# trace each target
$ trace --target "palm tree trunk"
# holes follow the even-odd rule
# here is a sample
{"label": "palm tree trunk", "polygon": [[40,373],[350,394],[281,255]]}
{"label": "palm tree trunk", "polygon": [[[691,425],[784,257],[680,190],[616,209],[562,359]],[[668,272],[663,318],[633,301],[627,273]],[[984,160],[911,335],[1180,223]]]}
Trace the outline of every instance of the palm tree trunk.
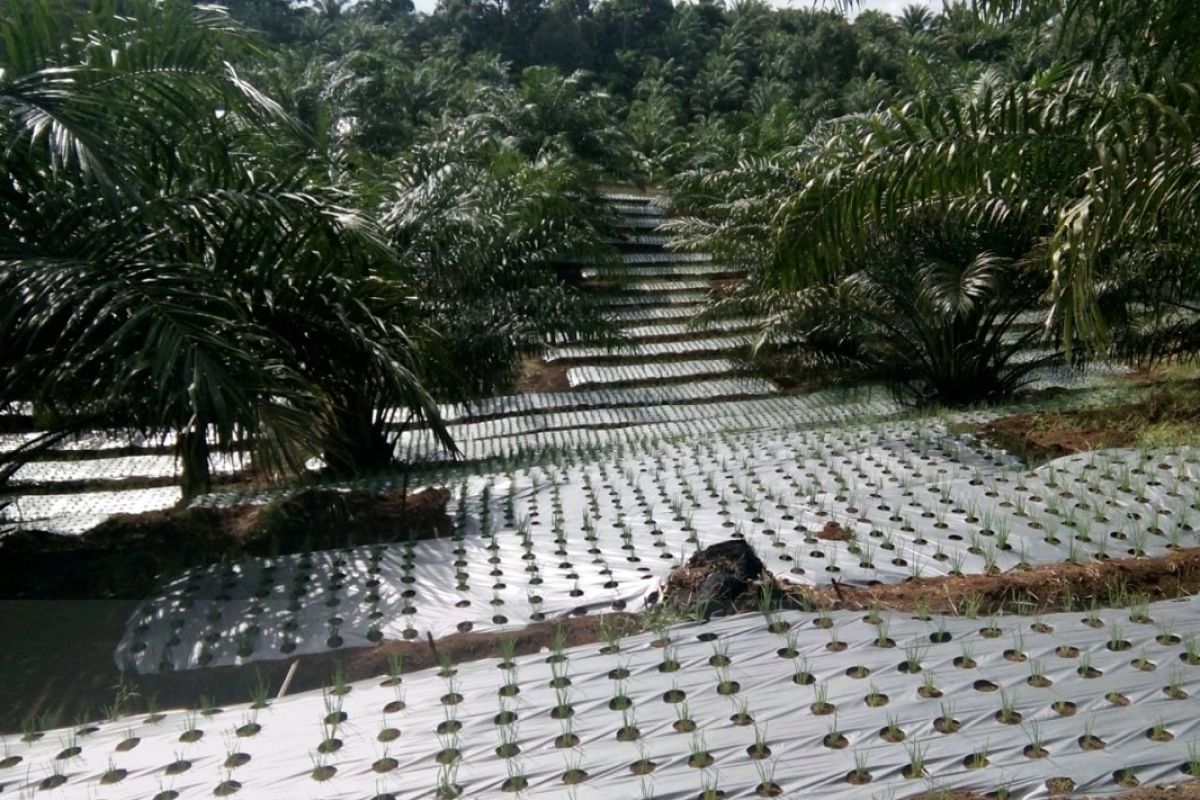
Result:
{"label": "palm tree trunk", "polygon": [[212,482],[209,458],[210,453],[205,429],[201,427],[179,433],[177,445],[177,454],[182,466],[181,485],[184,501],[211,490]]}
{"label": "palm tree trunk", "polygon": [[334,433],[335,439],[325,451],[324,459],[329,468],[335,475],[350,476],[383,471],[395,466],[394,448],[384,433],[383,427],[376,415],[373,403],[362,399],[349,399],[340,405],[334,416],[336,427]]}

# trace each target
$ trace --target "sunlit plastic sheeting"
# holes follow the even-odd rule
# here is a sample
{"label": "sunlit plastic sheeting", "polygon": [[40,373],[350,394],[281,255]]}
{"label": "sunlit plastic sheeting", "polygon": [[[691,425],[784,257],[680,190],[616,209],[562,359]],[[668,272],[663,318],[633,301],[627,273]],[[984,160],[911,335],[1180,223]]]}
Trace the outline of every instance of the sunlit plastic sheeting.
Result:
{"label": "sunlit plastic sheeting", "polygon": [[694,325],[690,323],[673,323],[631,326],[620,328],[620,334],[630,339],[642,339],[649,340],[661,338],[694,335],[708,331],[739,331],[754,327],[758,324],[755,320],[744,318],[714,320],[702,325]]}
{"label": "sunlit plastic sheeting", "polygon": [[674,252],[663,251],[661,252],[637,252],[621,254],[620,259],[628,264],[690,263],[704,263],[712,260],[712,255],[707,253]]}
{"label": "sunlit plastic sheeting", "polygon": [[624,266],[606,266],[586,267],[581,270],[581,276],[585,278],[608,277],[635,277],[639,278],[660,277],[685,277],[722,275],[734,271],[729,266],[715,263],[697,263],[656,262],[648,263],[628,264]]}
{"label": "sunlit plastic sheeting", "polygon": [[516,436],[576,428],[594,428],[676,423],[697,419],[727,419],[732,427],[776,423],[781,426],[828,421],[853,417],[855,411],[863,417],[890,415],[899,412],[899,406],[879,392],[827,390],[804,395],[758,399],[744,398],[738,401],[722,400],[714,403],[658,404],[617,406],[542,412],[531,411],[522,415],[485,419],[477,422],[454,424],[449,429],[456,441],[473,441],[478,439]]}
{"label": "sunlit plastic sheeting", "polygon": [[589,345],[569,345],[561,347],[548,348],[545,354],[546,361],[610,358],[656,358],[664,356],[719,352],[748,349],[754,338],[745,334],[728,336],[653,342],[646,342],[608,347]]}
{"label": "sunlit plastic sheeting", "polygon": [[441,415],[448,421],[471,420],[560,410],[610,408],[634,405],[655,405],[687,402],[710,399],[771,394],[778,391],[778,387],[765,379],[750,377],[695,381],[681,384],[624,388],[607,388],[579,391],[515,395],[486,398],[466,403],[440,406]]}
{"label": "sunlit plastic sheeting", "polygon": [[740,395],[768,394],[779,391],[773,384],[760,378],[740,377],[736,378],[657,386],[601,389],[573,392],[543,393],[483,399],[476,402],[447,407],[443,414],[449,419],[494,417],[545,411],[572,409],[614,408],[632,405],[666,404]]}
{"label": "sunlit plastic sheeting", "polygon": [[567,373],[568,381],[572,387],[642,382],[734,373],[742,369],[741,365],[727,359],[709,359],[705,360],[678,361],[607,366],[596,366],[590,365],[570,368]]}
{"label": "sunlit plastic sheeting", "polygon": [[665,234],[629,234],[622,238],[608,239],[604,241],[611,244],[621,244],[637,246],[663,246],[669,243],[672,237]]}
{"label": "sunlit plastic sheeting", "polygon": [[0,527],[15,526],[66,534],[77,534],[89,529],[115,514],[128,514],[167,509],[177,504],[182,496],[179,487],[170,486],[157,488],[57,494],[32,494],[11,496],[0,501]]}
{"label": "sunlit plastic sheeting", "polygon": [[[615,651],[604,641],[517,657],[510,662],[489,658],[410,673],[392,686],[386,677],[289,696],[256,711],[242,703],[209,714],[173,710],[151,723],[142,715],[97,723],[83,736],[73,727],[49,731],[29,742],[14,734],[3,743],[10,764],[7,790],[34,793],[45,778],[62,775],[64,796],[152,797],[168,789],[184,800],[205,798],[225,781],[237,781],[242,796],[268,799],[434,797],[439,784],[456,784],[465,798],[505,798],[515,776],[528,783],[530,796],[596,798],[652,796],[691,799],[706,787],[749,798],[767,780],[789,797],[846,798],[905,796],[934,788],[991,791],[1005,786],[1014,798],[1043,798],[1066,786],[1079,793],[1114,793],[1118,781],[1150,783],[1185,779],[1196,765],[1200,723],[1193,698],[1200,689],[1200,601],[1151,603],[1140,615],[1121,609],[977,619],[860,612],[748,614],[623,638]],[[80,748],[67,760],[59,757],[67,746]]]}
{"label": "sunlit plastic sheeting", "polygon": [[[830,390],[811,394],[769,398],[725,400],[705,408],[653,409],[640,420],[627,418],[624,425],[594,425],[522,432],[523,420],[513,419],[489,428],[478,428],[473,425],[457,428],[456,441],[462,458],[468,461],[536,454],[540,451],[555,452],[577,452],[620,445],[624,442],[644,440],[659,441],[754,429],[782,431],[848,420],[857,421],[896,414],[900,408],[885,394],[879,392]],[[406,463],[435,462],[450,459],[451,455],[429,430],[417,430],[402,434],[398,444],[398,454]],[[479,437],[472,436],[481,429],[486,435]]]}
{"label": "sunlit plastic sheeting", "polygon": [[642,217],[629,215],[620,217],[614,222],[615,227],[619,228],[637,230],[655,230],[662,224],[663,218],[656,216],[648,216]]}
{"label": "sunlit plastic sheeting", "polygon": [[625,324],[632,322],[652,322],[668,320],[691,319],[701,310],[701,306],[671,306],[621,309],[607,311],[606,316],[615,322]]}
{"label": "sunlit plastic sheeting", "polygon": [[693,290],[669,290],[656,292],[646,291],[604,295],[596,298],[595,302],[602,307],[649,306],[676,305],[692,307],[689,317],[700,312],[703,303],[708,297],[708,289],[697,289]]}
{"label": "sunlit plastic sheeting", "polygon": [[707,292],[711,287],[710,281],[694,279],[664,280],[652,278],[648,279],[635,279],[623,282],[619,287],[619,291],[631,294],[637,293],[650,295],[656,293],[692,292],[697,291]]}
{"label": "sunlit plastic sheeting", "polygon": [[661,204],[665,199],[663,194],[655,192],[632,192],[626,189],[618,191],[602,191],[598,193],[600,198],[616,203],[657,203]]}
{"label": "sunlit plastic sheeting", "polygon": [[[871,426],[781,432],[778,425],[752,432],[730,434],[728,420],[699,419],[696,427],[711,426],[714,435],[596,453],[559,467],[532,467],[470,479],[448,510],[457,527],[451,539],[344,554],[352,564],[375,554],[370,587],[341,567],[342,576],[322,584],[330,570],[299,566],[303,556],[273,561],[274,600],[254,596],[267,581],[180,578],[194,596],[186,609],[170,591],[147,606],[145,631],[132,628],[121,651],[142,669],[288,655],[275,646],[290,640],[298,653],[326,648],[334,627],[344,642],[511,625],[528,623],[540,609],[559,611],[612,606],[636,609],[646,590],[693,550],[731,536],[746,538],[776,575],[797,583],[897,581],[910,577],[979,573],[1067,560],[1079,562],[1127,555],[1153,556],[1196,543],[1194,499],[1199,451],[1110,451],[1067,457],[1029,472],[1011,456],[948,430],[940,421],[884,422]],[[253,626],[253,647],[246,647],[245,626]],[[276,629],[283,619],[293,621],[291,632]],[[180,624],[172,637],[163,626]]]}
{"label": "sunlit plastic sheeting", "polygon": [[[173,448],[177,440],[176,433],[166,432],[148,436],[137,431],[105,431],[93,430],[70,436],[56,443],[50,450],[72,452],[95,452],[124,449],[145,450]],[[11,450],[42,435],[42,432],[0,433],[0,451]],[[217,434],[210,431],[209,442],[217,444]]]}
{"label": "sunlit plastic sheeting", "polygon": [[611,204],[611,209],[621,215],[639,217],[663,217],[664,211],[662,207],[652,202],[615,202]]}
{"label": "sunlit plastic sheeting", "polygon": [[1130,374],[1131,368],[1114,362],[1098,361],[1081,366],[1072,366],[1060,365],[1043,367],[1034,371],[1032,380],[1025,388],[1035,390],[1054,387],[1083,388],[1099,386],[1116,376]]}
{"label": "sunlit plastic sheeting", "polygon": [[[179,474],[179,463],[173,455],[135,455],[106,458],[31,461],[21,466],[10,481],[13,486],[43,486],[67,482],[117,481],[132,479],[172,479]],[[230,474],[244,469],[249,466],[249,458],[237,456],[218,456],[210,459],[210,468],[214,474]]]}

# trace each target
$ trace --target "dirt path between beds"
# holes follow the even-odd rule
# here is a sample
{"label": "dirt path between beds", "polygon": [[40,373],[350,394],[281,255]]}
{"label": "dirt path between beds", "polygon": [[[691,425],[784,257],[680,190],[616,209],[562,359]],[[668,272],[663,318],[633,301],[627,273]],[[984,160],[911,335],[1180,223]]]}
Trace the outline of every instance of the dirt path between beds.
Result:
{"label": "dirt path between beds", "polygon": [[[93,601],[0,601],[0,619],[4,619],[5,645],[0,652],[0,731],[17,731],[25,718],[52,714],[60,725],[85,717],[96,718],[104,706],[112,703],[122,679],[134,694],[126,711],[145,711],[150,697],[162,708],[196,708],[202,695],[211,697],[218,705],[247,702],[256,684],[266,682],[274,696],[293,662],[300,662],[289,692],[294,693],[329,686],[335,669],[351,682],[387,675],[394,657],[402,658],[405,673],[436,666],[442,657],[457,663],[499,656],[503,640],[512,640],[515,655],[527,655],[552,646],[557,635],[567,647],[604,641],[606,635],[631,635],[649,627],[646,615],[619,613],[562,617],[511,631],[454,634],[434,640],[386,641],[374,646],[322,652],[295,658],[153,675],[121,675],[112,660],[112,649],[135,602]],[[861,586],[833,585],[814,588],[777,583],[785,607],[836,610],[882,609],[900,612],[963,615],[968,609],[977,614],[1048,612],[1126,604],[1140,596],[1149,602],[1200,593],[1200,548],[1188,548],[1159,558],[1114,560],[1084,564],[1056,564],[1000,574],[927,578],[894,585]],[[757,611],[757,593],[752,590],[743,595],[735,610]],[[687,614],[662,610],[661,605],[652,612],[660,622],[684,619]]]}

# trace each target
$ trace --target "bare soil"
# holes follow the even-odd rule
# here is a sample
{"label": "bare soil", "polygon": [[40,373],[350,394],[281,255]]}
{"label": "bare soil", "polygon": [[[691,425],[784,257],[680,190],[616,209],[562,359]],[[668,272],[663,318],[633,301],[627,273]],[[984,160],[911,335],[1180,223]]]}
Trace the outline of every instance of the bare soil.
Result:
{"label": "bare soil", "polygon": [[[838,583],[815,587],[795,585],[766,572],[733,601],[733,612],[758,610],[762,582],[774,581],[776,602],[785,609],[864,610],[875,607],[898,611],[961,615],[969,603],[975,604],[978,614],[1052,612],[1078,609],[1093,601],[1103,606],[1113,598],[1127,598],[1138,593],[1146,596],[1150,601],[1171,599],[1200,593],[1200,548],[1186,548],[1161,557],[1116,559],[1081,564],[1059,563],[991,575],[944,576],[909,580],[898,584],[850,585]],[[667,581],[663,602],[686,608],[712,570],[686,566],[675,569]]]}
{"label": "bare soil", "polygon": [[780,588],[805,607],[860,610],[874,605],[900,611],[915,611],[926,607],[931,613],[961,614],[969,600],[977,602],[980,614],[1002,613],[1019,609],[1026,613],[1033,609],[1046,612],[1070,610],[1091,599],[1102,605],[1111,597],[1127,597],[1133,594],[1144,594],[1151,600],[1172,599],[1200,592],[1200,548],[1185,548],[1160,557],[1116,559],[1082,564],[1060,563],[992,575],[945,576],[911,580],[898,584],[853,586],[837,583],[827,586],[811,587],[780,583]]}
{"label": "bare soil", "polygon": [[528,360],[523,364],[523,373],[517,384],[518,393],[527,394],[554,392],[564,392],[572,390],[567,378],[568,365],[561,363],[548,364],[541,357]]}
{"label": "bare soil", "polygon": [[308,655],[294,659],[257,662],[251,665],[208,668],[155,675],[136,675],[118,672],[112,658],[112,644],[120,638],[125,618],[136,605],[128,602],[12,601],[0,603],[8,640],[0,655],[0,732],[20,730],[23,719],[49,716],[47,723],[63,725],[79,720],[98,718],[103,708],[113,702],[120,682],[136,694],[123,710],[126,714],[144,712],[151,697],[160,709],[195,708],[203,695],[212,698],[217,706],[248,702],[257,683],[264,680],[275,697],[293,662],[300,662],[288,690],[290,694],[328,687],[336,667],[351,682],[388,675],[390,656],[401,656],[405,673],[437,666],[442,655],[455,664],[500,656],[500,641],[513,639],[516,655],[528,655],[550,647],[560,627],[567,647],[600,641],[605,626],[627,634],[642,630],[639,617],[629,614],[575,616],[534,624],[517,631],[454,634],[434,640],[386,641],[374,646]]}
{"label": "bare soil", "polygon": [[[1200,800],[1200,781],[1189,781],[1178,785],[1141,787],[1117,794],[1106,794],[1102,796],[1110,800]],[[982,793],[970,790],[934,790],[906,796],[903,800],[995,800],[999,796],[999,792]],[[1091,795],[1070,795],[1085,800],[1097,796]]]}
{"label": "bare soil", "polygon": [[448,534],[452,525],[444,510],[450,494],[444,489],[427,489],[409,495],[401,491],[378,493],[357,490],[347,492],[311,488],[271,503],[220,508],[196,507],[117,515],[76,537],[36,531],[18,531],[0,540],[0,599],[139,599],[154,591],[159,580],[190,566],[250,556],[266,556]]}
{"label": "bare soil", "polygon": [[1200,389],[1194,381],[1156,384],[1150,396],[1138,402],[1101,408],[1053,412],[1034,412],[1005,417],[980,426],[977,431],[982,437],[1032,462],[1040,462],[1094,449],[1133,446],[1161,439],[1167,442],[1176,439],[1194,441],[1200,430]]}
{"label": "bare soil", "polygon": [[1120,424],[1121,416],[1112,417],[1106,412],[1035,412],[1002,418],[980,426],[976,431],[985,439],[1023,458],[1030,463],[1038,463],[1093,449],[1127,447],[1135,443],[1137,438],[1135,429]]}
{"label": "bare soil", "polygon": [[1159,786],[1141,787],[1117,796],[1123,800],[1200,800],[1200,781],[1190,781],[1185,783],[1173,786]]}
{"label": "bare soil", "polygon": [[828,522],[821,531],[817,533],[817,538],[828,541],[848,541],[852,539],[853,535],[841,525],[836,522]]}

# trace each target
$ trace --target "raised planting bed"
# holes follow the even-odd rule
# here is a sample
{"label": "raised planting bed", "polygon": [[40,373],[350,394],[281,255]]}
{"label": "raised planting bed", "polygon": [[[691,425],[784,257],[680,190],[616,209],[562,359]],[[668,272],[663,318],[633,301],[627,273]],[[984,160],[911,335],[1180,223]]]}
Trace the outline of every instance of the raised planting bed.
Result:
{"label": "raised planting bed", "polygon": [[[1184,780],[1200,772],[1192,699],[1199,687],[1200,600],[1189,599],[1131,608],[1025,617],[917,619],[912,615],[861,612],[745,614],[572,647],[553,639],[543,652],[454,663],[451,657],[426,670],[354,683],[332,682],[322,691],[289,696],[260,707],[202,704],[193,709],[43,730],[34,725],[3,742],[5,788],[36,793],[49,781],[74,797],[119,785],[122,796],[153,797],[164,791],[195,797],[237,793],[258,798],[420,796],[506,797],[520,785],[590,796],[638,797],[645,783],[656,795],[689,796],[702,792],[859,798],[864,790],[896,796],[918,795],[931,783],[943,789],[1007,790],[1013,798],[1070,785],[1075,792],[1110,793],[1134,784]],[[1085,657],[1101,675],[1084,681],[1076,672]],[[846,648],[830,650],[831,631]],[[1023,653],[1024,660],[1005,657],[1005,650]]]}
{"label": "raised planting bed", "polygon": [[1162,555],[1197,543],[1192,482],[1198,454],[1191,450],[1141,452],[1115,451],[1075,456],[1030,471],[1005,454],[929,420],[830,430],[770,431],[648,442],[646,450],[613,443],[606,448],[578,449],[570,461],[475,476],[454,486],[446,538],[232,563],[179,576],[132,619],[117,658],[145,672],[232,663],[469,630],[504,629],[558,616],[641,609],[671,569],[702,546],[727,538],[747,541],[777,578],[800,585],[859,584],[941,576],[992,574],[1064,561],[1082,565],[1122,558]]}

